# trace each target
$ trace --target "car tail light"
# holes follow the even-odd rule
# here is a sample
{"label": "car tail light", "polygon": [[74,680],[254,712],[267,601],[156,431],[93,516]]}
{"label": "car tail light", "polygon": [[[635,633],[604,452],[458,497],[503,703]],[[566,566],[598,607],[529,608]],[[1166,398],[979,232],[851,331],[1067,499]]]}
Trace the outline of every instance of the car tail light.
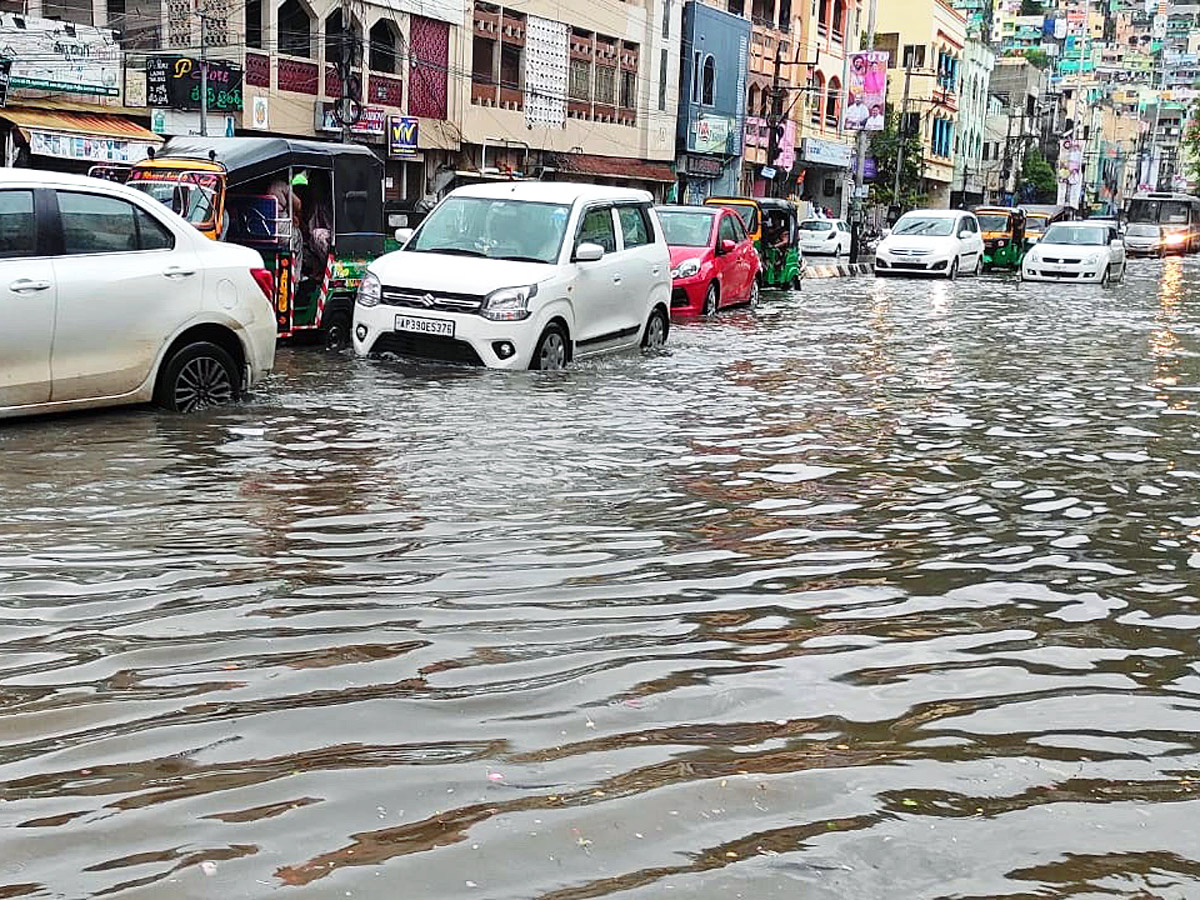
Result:
{"label": "car tail light", "polygon": [[274,278],[273,273],[269,270],[261,268],[255,268],[250,270],[252,277],[258,285],[269,302],[274,306]]}

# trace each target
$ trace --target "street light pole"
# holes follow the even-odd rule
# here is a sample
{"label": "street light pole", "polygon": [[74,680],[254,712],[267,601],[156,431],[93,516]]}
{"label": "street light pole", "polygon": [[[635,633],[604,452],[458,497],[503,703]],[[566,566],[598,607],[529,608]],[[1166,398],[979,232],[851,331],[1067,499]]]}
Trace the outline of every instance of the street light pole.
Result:
{"label": "street light pole", "polygon": [[[861,252],[861,234],[864,223],[864,204],[861,195],[865,177],[865,158],[867,146],[867,132],[860,128],[856,137],[856,166],[854,182],[854,193],[852,199],[851,260],[856,262]],[[877,13],[877,0],[869,0],[868,21],[865,50],[869,51],[874,50]]]}
{"label": "street light pole", "polygon": [[909,60],[905,67],[905,78],[901,109],[897,130],[897,153],[894,177],[893,206],[901,206],[900,197],[903,164],[907,147],[907,111],[910,93],[912,70],[912,60]]}
{"label": "street light pole", "polygon": [[[771,89],[770,107],[768,117],[768,142],[767,165],[774,169],[779,146],[777,129],[782,120],[782,112],[783,108],[780,87],[782,60],[781,48],[777,45],[774,66],[774,70]],[[770,181],[770,196],[779,197],[779,172],[775,170],[775,176]]]}
{"label": "street light pole", "polygon": [[208,75],[207,52],[207,14],[205,10],[198,6],[200,25],[200,62],[201,76],[200,136],[208,136],[207,120],[208,110]]}

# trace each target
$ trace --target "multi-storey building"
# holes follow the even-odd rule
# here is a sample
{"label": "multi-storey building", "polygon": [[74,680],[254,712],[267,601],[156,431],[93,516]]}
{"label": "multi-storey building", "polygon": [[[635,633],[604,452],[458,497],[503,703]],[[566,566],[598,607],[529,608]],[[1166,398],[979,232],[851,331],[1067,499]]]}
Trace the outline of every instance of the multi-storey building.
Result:
{"label": "multi-storey building", "polygon": [[959,76],[959,111],[954,151],[954,177],[950,194],[952,206],[968,206],[982,202],[986,184],[983,162],[983,148],[988,111],[989,85],[996,62],[996,55],[985,43],[969,38],[964,48]]}
{"label": "multi-storey building", "polygon": [[799,29],[791,0],[729,0],[728,9],[735,14],[749,14],[752,27],[748,67],[742,192],[756,196],[782,195],[790,192],[793,186],[795,155],[795,128],[786,116],[775,141],[776,159],[769,159],[772,142],[768,121],[785,113],[803,76],[795,56]]}
{"label": "multi-storey building", "polygon": [[892,50],[892,69],[889,73],[888,100],[900,113],[904,132],[915,136],[921,147],[921,189],[933,206],[948,207],[954,172],[954,150],[960,101],[959,95],[961,64],[967,38],[965,17],[946,0],[922,0],[918,3],[879,4],[876,46]]}
{"label": "multi-storey building", "polygon": [[688,0],[683,8],[678,119],[676,127],[678,195],[679,202],[700,203],[708,196],[736,194],[740,188],[742,151],[745,129],[750,22],[744,18],[695,0]]}

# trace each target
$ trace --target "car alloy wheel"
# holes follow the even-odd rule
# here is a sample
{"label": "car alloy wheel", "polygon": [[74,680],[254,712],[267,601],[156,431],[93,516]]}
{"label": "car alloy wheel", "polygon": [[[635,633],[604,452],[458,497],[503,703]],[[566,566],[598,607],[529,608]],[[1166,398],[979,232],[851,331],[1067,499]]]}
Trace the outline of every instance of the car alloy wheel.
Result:
{"label": "car alloy wheel", "polygon": [[747,303],[749,308],[753,309],[758,306],[760,298],[760,287],[757,279],[752,280],[751,288]]}
{"label": "car alloy wheel", "polygon": [[656,351],[662,349],[666,344],[669,326],[666,316],[661,307],[655,307],[645,327],[642,343],[643,350]]}
{"label": "car alloy wheel", "polygon": [[237,365],[228,352],[216,344],[202,341],[187,345],[174,354],[165,365],[155,391],[155,401],[162,407],[177,412],[190,413],[212,406],[229,403],[238,399]]}
{"label": "car alloy wheel", "polygon": [[947,275],[947,280],[953,281],[957,278],[959,267],[959,261],[957,257],[950,264]]}
{"label": "car alloy wheel", "polygon": [[719,307],[719,290],[716,283],[712,283],[707,290],[702,311],[702,315],[706,317],[712,317],[717,314]]}
{"label": "car alloy wheel", "polygon": [[567,345],[565,335],[558,326],[551,324],[543,333],[538,343],[532,363],[533,368],[544,371],[555,371],[565,369],[567,362]]}

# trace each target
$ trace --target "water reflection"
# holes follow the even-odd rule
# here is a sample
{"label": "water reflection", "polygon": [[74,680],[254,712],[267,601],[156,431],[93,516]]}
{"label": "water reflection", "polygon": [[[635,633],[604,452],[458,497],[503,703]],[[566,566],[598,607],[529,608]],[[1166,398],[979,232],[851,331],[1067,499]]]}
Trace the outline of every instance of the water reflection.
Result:
{"label": "water reflection", "polygon": [[139,411],[5,425],[0,434],[0,897],[304,895],[437,898],[746,897],[1196,896],[1200,890],[1195,834],[1200,768],[1196,484],[1197,260],[1137,261],[1123,289],[1023,286],[1006,276],[945,282],[813,281],[801,293],[676,328],[668,354],[603,360],[548,379],[284,351],[271,387],[239,408],[183,419]]}

